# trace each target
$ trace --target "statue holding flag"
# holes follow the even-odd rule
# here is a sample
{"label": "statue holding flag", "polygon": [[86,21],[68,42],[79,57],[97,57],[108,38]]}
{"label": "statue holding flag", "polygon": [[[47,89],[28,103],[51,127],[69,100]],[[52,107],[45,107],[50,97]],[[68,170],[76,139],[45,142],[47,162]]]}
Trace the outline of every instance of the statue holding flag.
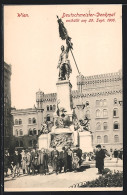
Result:
{"label": "statue holding flag", "polygon": [[62,40],[66,40],[66,50],[65,48],[62,44],[61,48],[61,52],[62,51],[60,55],[58,64],[57,68],[59,68],[59,79],[62,80],[68,80],[70,76],[70,74],[72,71],[72,70],[69,59],[68,60],[69,51],[71,51],[71,53],[75,62],[78,72],[79,72],[75,59],[72,52],[73,46],[72,42],[71,41],[71,37],[69,37],[66,29],[63,22],[62,23],[62,19],[58,19],[60,18],[57,16],[58,20],[57,19],[59,26],[59,36],[60,36]]}
{"label": "statue holding flag", "polygon": [[61,48],[61,52],[62,51],[60,55],[58,64],[57,68],[59,68],[59,79],[62,80],[68,80],[71,72],[72,72],[72,70],[69,59],[68,60],[69,47],[67,46],[66,50],[62,44]]}

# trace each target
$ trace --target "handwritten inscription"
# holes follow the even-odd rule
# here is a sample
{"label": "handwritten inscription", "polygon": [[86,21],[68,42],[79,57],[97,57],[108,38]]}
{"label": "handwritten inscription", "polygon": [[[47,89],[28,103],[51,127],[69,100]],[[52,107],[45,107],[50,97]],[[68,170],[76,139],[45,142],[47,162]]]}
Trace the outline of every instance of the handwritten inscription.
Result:
{"label": "handwritten inscription", "polygon": [[17,13],[17,17],[29,17],[29,15],[24,13]]}
{"label": "handwritten inscription", "polygon": [[106,12],[102,13],[99,12],[93,13],[89,10],[87,13],[63,13],[62,18],[67,18],[66,21],[67,22],[74,22],[91,23],[98,22],[96,23],[112,22],[116,22],[116,14],[115,12],[111,13]]}

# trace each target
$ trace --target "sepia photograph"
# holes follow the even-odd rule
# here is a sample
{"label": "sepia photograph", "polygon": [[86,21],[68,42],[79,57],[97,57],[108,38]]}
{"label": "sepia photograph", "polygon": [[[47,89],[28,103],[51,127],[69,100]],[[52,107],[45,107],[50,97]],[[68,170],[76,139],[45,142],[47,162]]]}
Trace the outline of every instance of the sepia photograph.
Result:
{"label": "sepia photograph", "polygon": [[4,192],[43,191],[123,191],[123,88],[122,84],[123,80],[122,59],[122,5],[118,4],[84,5],[60,5],[4,5],[3,25],[4,29],[4,118]]}

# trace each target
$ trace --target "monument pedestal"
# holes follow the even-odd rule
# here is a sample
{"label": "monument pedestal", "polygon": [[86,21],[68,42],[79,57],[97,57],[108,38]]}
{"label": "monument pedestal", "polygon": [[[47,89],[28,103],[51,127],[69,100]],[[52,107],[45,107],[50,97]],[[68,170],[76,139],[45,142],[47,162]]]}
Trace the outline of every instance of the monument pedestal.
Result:
{"label": "monument pedestal", "polygon": [[60,101],[59,106],[59,108],[63,108],[67,111],[66,114],[72,118],[72,103],[71,90],[72,86],[69,80],[61,80],[56,83],[57,89],[57,101]]}
{"label": "monument pedestal", "polygon": [[93,152],[92,141],[92,136],[90,132],[86,131],[82,132],[79,132],[79,145],[83,152]]}

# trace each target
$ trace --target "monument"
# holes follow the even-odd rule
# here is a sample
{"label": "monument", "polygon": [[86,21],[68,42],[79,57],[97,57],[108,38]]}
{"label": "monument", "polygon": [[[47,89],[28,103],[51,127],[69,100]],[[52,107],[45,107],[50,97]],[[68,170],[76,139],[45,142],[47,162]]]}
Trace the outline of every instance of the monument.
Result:
{"label": "monument", "polygon": [[72,85],[69,79],[72,72],[72,70],[69,58],[69,52],[71,51],[73,58],[74,58],[72,51],[72,46],[71,39],[68,35],[67,31],[61,19],[58,18],[59,30],[60,36],[62,40],[66,40],[66,46],[65,48],[62,44],[61,49],[61,53],[59,59],[57,68],[59,69],[58,78],[58,80],[56,84],[57,90],[57,102],[56,109],[54,113],[54,125],[51,130],[51,132],[46,131],[46,127],[45,125],[45,130],[43,134],[39,136],[38,142],[39,144],[39,149],[43,148],[52,149],[54,145],[55,146],[56,146],[58,150],[61,150],[63,146],[70,146],[74,147],[75,145],[79,144],[80,148],[85,152],[85,151],[89,152],[93,150],[92,148],[92,144],[91,133],[87,130],[89,129],[85,129],[87,124],[89,120],[87,120],[85,124],[83,121],[77,121],[77,119],[74,114],[72,98],[71,95]]}

